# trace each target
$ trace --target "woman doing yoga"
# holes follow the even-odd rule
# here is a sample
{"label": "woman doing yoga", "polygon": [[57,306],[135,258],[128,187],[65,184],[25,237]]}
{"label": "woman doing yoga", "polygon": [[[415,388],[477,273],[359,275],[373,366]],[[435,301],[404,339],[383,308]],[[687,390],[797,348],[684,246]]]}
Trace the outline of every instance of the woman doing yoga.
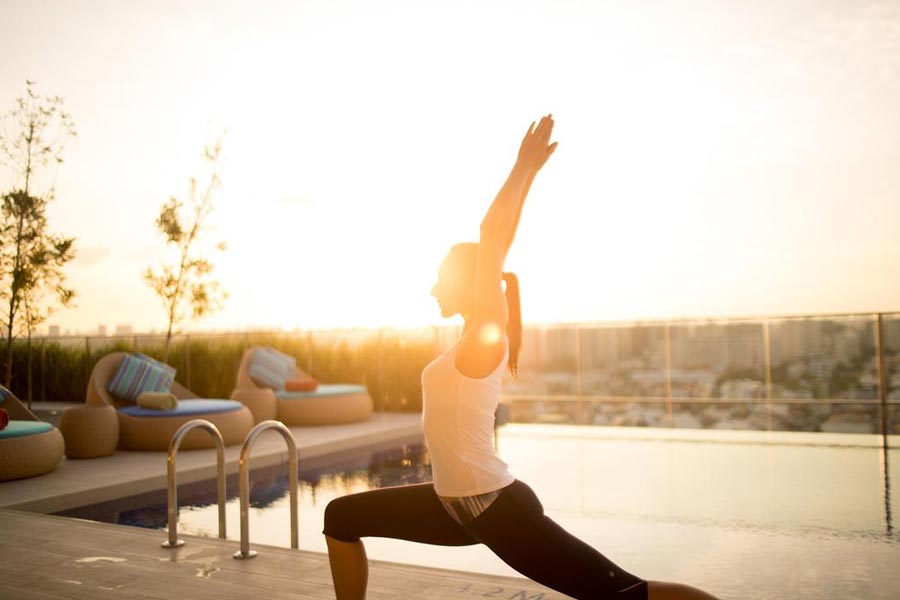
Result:
{"label": "woman doing yoga", "polygon": [[433,483],[383,488],[336,498],[326,507],[324,528],[337,600],[365,599],[368,569],[362,536],[386,537],[447,546],[485,544],[513,569],[540,583],[577,599],[715,600],[712,595],[682,584],[643,580],[618,566],[548,518],[534,492],[526,484],[515,479],[493,449],[494,414],[499,400],[501,373],[506,363],[515,375],[521,335],[517,279],[502,268],[517,228],[523,203],[534,178],[558,145],[549,143],[554,123],[550,114],[526,131],[515,165],[480,225],[480,242],[454,245],[442,263],[433,292],[445,317],[461,314],[466,321],[460,341],[426,367],[422,373],[424,434],[433,469]]}

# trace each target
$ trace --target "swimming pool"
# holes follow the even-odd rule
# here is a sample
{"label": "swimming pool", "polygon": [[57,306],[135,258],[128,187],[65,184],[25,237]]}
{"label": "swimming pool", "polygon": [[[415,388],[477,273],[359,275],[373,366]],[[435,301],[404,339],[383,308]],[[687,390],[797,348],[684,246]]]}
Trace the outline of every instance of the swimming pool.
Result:
{"label": "swimming pool", "polygon": [[[885,484],[900,479],[900,450],[889,451],[889,482],[884,481],[879,435],[732,431],[514,424],[500,428],[499,452],[515,474],[536,490],[550,516],[626,569],[645,578],[681,581],[705,588],[723,598],[766,599],[775,598],[894,599],[900,586],[900,538],[887,532],[889,516],[897,514],[897,497],[886,497]],[[326,551],[321,529],[325,504],[336,496],[367,489],[430,480],[428,456],[420,444],[408,443],[307,464],[301,459],[300,510],[300,546],[305,549]],[[384,539],[366,540],[369,558],[513,576],[517,575],[484,547],[442,548]],[[282,469],[255,472],[252,496],[258,505],[250,511],[251,544],[289,545],[287,478]],[[103,516],[99,507],[64,514],[144,526],[165,528],[165,492],[156,498],[130,499]],[[179,529],[185,533],[216,536],[217,520],[213,484],[205,483],[179,489],[183,503],[199,492],[201,500],[180,510]],[[236,486],[232,481],[228,506],[229,538],[239,539],[239,516]],[[900,448],[900,438],[893,436],[890,443]]]}

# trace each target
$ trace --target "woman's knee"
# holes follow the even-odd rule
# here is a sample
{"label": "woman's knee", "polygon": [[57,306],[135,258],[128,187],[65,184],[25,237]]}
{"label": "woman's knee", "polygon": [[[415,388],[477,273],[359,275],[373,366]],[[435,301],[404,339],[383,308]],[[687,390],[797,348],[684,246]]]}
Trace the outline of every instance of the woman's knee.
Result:
{"label": "woman's knee", "polygon": [[347,496],[332,499],[326,507],[324,517],[324,534],[339,541],[348,542],[354,542],[359,541],[360,537],[354,530],[353,523],[356,521]]}

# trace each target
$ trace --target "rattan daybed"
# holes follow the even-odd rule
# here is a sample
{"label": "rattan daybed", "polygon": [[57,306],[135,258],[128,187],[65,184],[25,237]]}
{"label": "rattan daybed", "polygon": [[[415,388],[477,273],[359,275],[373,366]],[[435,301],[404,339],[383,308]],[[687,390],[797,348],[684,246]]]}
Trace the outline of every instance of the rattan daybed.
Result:
{"label": "rattan daybed", "polygon": [[26,478],[44,474],[54,470],[62,459],[64,442],[60,431],[48,423],[41,421],[5,387],[0,386],[0,407],[6,410],[11,420],[6,428],[0,431],[0,481],[5,481]]}
{"label": "rattan daybed", "polygon": [[[371,417],[373,410],[373,402],[365,387],[360,385],[340,384],[319,384],[315,391],[296,391],[274,390],[257,385],[250,376],[249,371],[255,348],[249,348],[244,354],[238,370],[235,389],[231,398],[251,404],[257,422],[266,418],[274,418],[290,426],[305,426],[343,424],[364,421]],[[298,369],[287,378],[300,378],[306,374]]]}
{"label": "rattan daybed", "polygon": [[[176,382],[172,384],[171,392],[178,398],[178,408],[170,411],[152,410],[121,402],[106,390],[125,354],[119,351],[101,358],[93,369],[88,385],[85,410],[98,406],[115,406],[118,418],[118,448],[125,450],[167,450],[171,439],[183,424],[193,419],[204,419],[210,421],[219,429],[226,445],[241,444],[253,425],[253,417],[248,408],[233,400],[203,399]],[[215,447],[213,438],[204,430],[195,430],[188,433],[180,447],[184,449]]]}

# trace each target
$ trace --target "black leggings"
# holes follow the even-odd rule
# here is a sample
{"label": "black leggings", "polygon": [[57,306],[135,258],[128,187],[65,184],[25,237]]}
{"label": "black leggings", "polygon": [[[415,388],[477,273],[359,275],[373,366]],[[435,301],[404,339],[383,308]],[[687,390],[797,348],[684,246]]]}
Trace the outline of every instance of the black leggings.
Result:
{"label": "black leggings", "polygon": [[460,525],[449,515],[434,490],[432,483],[383,488],[341,497],[330,502],[326,508],[324,534],[340,541],[353,542],[367,536],[392,538],[446,546],[461,546],[483,543],[515,570],[533,580],[576,599],[648,600],[647,582],[625,571],[585,543],[568,533],[544,514],[542,505],[529,486],[517,480],[505,488],[487,509],[466,525]]}

